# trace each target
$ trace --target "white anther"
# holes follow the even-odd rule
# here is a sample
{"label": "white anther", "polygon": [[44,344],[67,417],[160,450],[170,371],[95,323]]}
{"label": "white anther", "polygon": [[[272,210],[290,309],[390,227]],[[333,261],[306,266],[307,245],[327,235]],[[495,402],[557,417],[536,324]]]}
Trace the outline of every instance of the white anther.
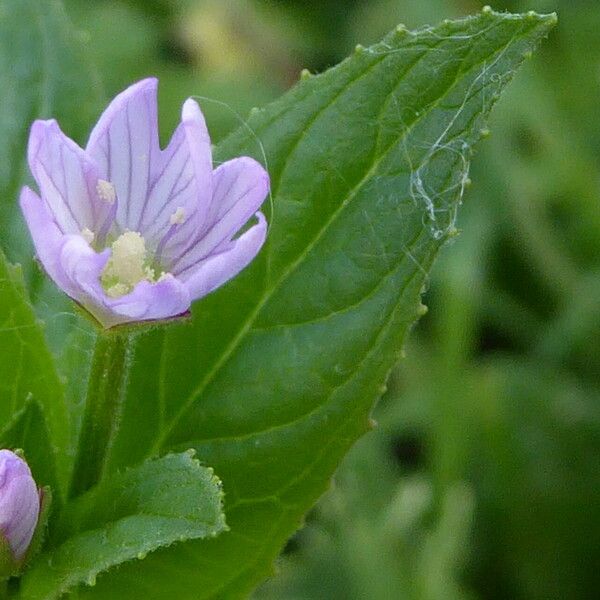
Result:
{"label": "white anther", "polygon": [[146,255],[145,240],[138,232],[126,231],[111,244],[111,256],[102,273],[101,281],[109,297],[118,297],[130,292],[136,284],[143,280],[153,281],[154,271],[146,265]]}
{"label": "white anther", "polygon": [[81,235],[85,241],[89,244],[92,244],[95,238],[95,235],[93,231],[86,227],[87,228],[82,229],[81,231]]}
{"label": "white anther", "polygon": [[101,199],[110,204],[114,204],[116,197],[116,192],[115,188],[111,182],[102,179],[99,179],[96,186],[97,192]]}
{"label": "white anther", "polygon": [[180,225],[184,223],[186,219],[185,211],[183,207],[178,207],[175,212],[171,214],[170,219],[170,225]]}
{"label": "white anther", "polygon": [[122,296],[126,294],[130,291],[131,287],[125,284],[121,283],[117,283],[106,290],[106,295],[112,298],[117,298]]}

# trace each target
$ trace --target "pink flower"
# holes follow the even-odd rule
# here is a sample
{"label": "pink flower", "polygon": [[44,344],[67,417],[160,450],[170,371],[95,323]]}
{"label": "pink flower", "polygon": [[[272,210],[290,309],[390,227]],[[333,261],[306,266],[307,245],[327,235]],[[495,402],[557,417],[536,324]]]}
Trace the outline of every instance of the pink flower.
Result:
{"label": "pink flower", "polygon": [[[264,216],[258,210],[269,191],[269,176],[259,163],[245,156],[231,160],[213,170],[210,140],[201,109],[191,97],[183,104],[182,119],[165,150],[159,147],[157,116],[157,79],[151,78],[137,82],[114,99],[94,127],[85,151],[63,134],[55,120],[33,122],[28,147],[29,166],[39,188],[41,198],[27,186],[22,189],[20,203],[39,258],[49,276],[67,294],[88,310],[106,328],[126,322],[163,319],[186,313],[192,301],[201,298],[231,279],[250,263],[264,243],[267,227]],[[258,221],[237,237],[235,236],[253,216]]]}
{"label": "pink flower", "polygon": [[23,557],[29,546],[37,524],[40,510],[40,495],[27,463],[14,453],[8,450],[0,450],[0,534],[8,543],[17,562]]}

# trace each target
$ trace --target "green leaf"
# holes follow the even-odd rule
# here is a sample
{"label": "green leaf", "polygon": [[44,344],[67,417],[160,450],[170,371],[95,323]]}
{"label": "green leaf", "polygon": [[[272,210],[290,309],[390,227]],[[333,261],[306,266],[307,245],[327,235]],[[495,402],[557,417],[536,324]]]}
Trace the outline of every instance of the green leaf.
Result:
{"label": "green leaf", "polygon": [[80,137],[91,125],[99,99],[99,87],[88,64],[82,36],[74,31],[66,16],[61,2],[56,0],[0,0],[0,88],[2,92],[2,102],[0,106],[0,136],[3,142],[0,148],[0,239],[11,260],[21,262],[27,270],[31,264],[31,246],[16,203],[20,185],[26,177],[26,146],[31,123],[37,118],[56,118],[71,136]]}
{"label": "green leaf", "polygon": [[61,520],[51,541],[52,547],[34,561],[23,578],[19,597],[29,600],[49,600],[58,598],[80,583],[94,585],[97,574],[124,562],[143,558],[150,552],[173,543],[191,539],[214,537],[227,529],[222,509],[222,494],[220,482],[211,469],[201,466],[190,451],[149,461],[106,480],[66,507],[61,515]]}
{"label": "green leaf", "polygon": [[[12,262],[21,264],[31,299],[37,313],[47,324],[46,337],[52,350],[58,355],[71,350],[74,345],[67,338],[78,325],[77,318],[71,314],[69,300],[46,276],[33,260],[34,252],[30,237],[18,205],[20,186],[32,182],[26,162],[26,149],[31,123],[38,118],[55,118],[70,136],[78,142],[85,138],[97,116],[103,95],[99,81],[89,59],[85,35],[74,29],[66,14],[61,0],[0,0],[0,88],[3,92],[0,107],[0,136],[3,141],[0,151],[0,246]],[[69,386],[75,378],[69,371],[63,371],[70,379]]]}
{"label": "green leaf", "polygon": [[[18,276],[7,274],[4,258],[0,258],[0,393],[0,429],[23,405],[29,392],[43,406],[52,441],[60,449],[61,457],[58,465],[61,483],[65,482],[68,467],[66,458],[68,445],[73,443],[76,427],[72,427],[69,441],[69,423],[79,416],[80,397],[72,395],[71,419],[67,417],[61,388],[44,337],[48,340],[51,348],[65,353],[78,351],[84,357],[80,347],[86,345],[74,339],[67,340],[68,332],[78,325],[75,317],[67,312],[68,299],[43,273],[33,260],[33,248],[17,203],[20,186],[29,179],[26,163],[26,147],[31,124],[35,118],[57,118],[64,129],[75,139],[80,139],[92,126],[101,95],[98,84],[88,61],[83,37],[72,28],[60,0],[0,0],[0,87],[3,93],[0,108],[0,136],[3,142],[0,148],[0,245],[12,261],[21,263],[33,305],[38,315],[44,316],[47,328],[42,336],[29,306]],[[84,377],[63,369],[69,376],[68,386],[73,389]]]}
{"label": "green leaf", "polygon": [[21,446],[31,459],[39,483],[53,485],[56,491],[53,465],[55,452],[58,470],[63,482],[66,475],[69,437],[67,415],[61,383],[56,372],[52,355],[47,347],[42,329],[29,302],[24,287],[20,268],[9,266],[0,250],[0,421],[1,439],[6,446]]}
{"label": "green leaf", "polygon": [[46,486],[40,489],[40,507],[38,519],[34,533],[26,553],[21,562],[21,568],[25,567],[40,551],[46,538],[50,517],[54,508],[54,497],[50,488]]}
{"label": "green leaf", "polygon": [[112,469],[167,451],[191,447],[223,477],[230,534],[210,542],[196,541],[162,551],[101,578],[94,589],[82,591],[83,598],[240,598],[270,572],[272,561],[315,500],[326,490],[337,464],[354,441],[369,428],[369,411],[381,393],[390,368],[397,361],[408,329],[421,313],[420,296],[434,258],[445,241],[455,234],[454,219],[465,189],[472,146],[486,131],[485,118],[518,66],[556,22],[555,16],[497,14],[486,9],[478,16],[414,32],[400,28],[369,49],[358,48],[352,57],[320,76],[306,78],[280,100],[252,115],[245,127],[223,142],[216,150],[216,162],[244,153],[267,158],[273,193],[268,242],[260,257],[238,278],[194,307],[193,325],[182,325],[138,339],[120,436],[112,448]]}
{"label": "green leaf", "polygon": [[18,565],[15,560],[9,543],[5,537],[0,531],[0,586],[5,585],[5,580],[6,580],[18,573]]}

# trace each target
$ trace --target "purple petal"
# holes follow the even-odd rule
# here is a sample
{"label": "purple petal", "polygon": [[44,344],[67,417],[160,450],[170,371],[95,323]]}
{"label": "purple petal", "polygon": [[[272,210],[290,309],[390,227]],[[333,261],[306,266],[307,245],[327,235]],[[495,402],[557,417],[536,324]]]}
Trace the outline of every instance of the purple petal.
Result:
{"label": "purple petal", "polygon": [[157,89],[158,81],[154,78],[148,78],[131,86],[117,96],[103,113],[91,134],[86,150],[98,166],[101,176],[115,186],[119,202],[116,218],[117,224],[121,230],[129,229],[136,230],[145,205],[153,172],[159,160],[160,152],[158,134],[157,109]]}
{"label": "purple petal", "polygon": [[38,521],[40,505],[39,492],[26,462],[9,450],[0,450],[0,533],[8,542],[16,559],[21,559],[25,553],[30,543]]}
{"label": "purple petal", "polygon": [[237,239],[231,243],[229,249],[200,261],[189,269],[179,277],[188,288],[191,299],[195,300],[208,294],[236,275],[250,263],[258,253],[266,238],[267,226],[264,216],[260,213],[256,213],[259,222],[252,227]]}
{"label": "purple petal", "polygon": [[140,282],[131,293],[118,298],[111,298],[106,295],[100,283],[101,274],[110,256],[110,250],[106,249],[101,253],[95,253],[80,235],[63,235],[54,222],[48,209],[42,201],[31,189],[24,187],[21,193],[20,204],[32,236],[37,254],[48,274],[62,290],[88,310],[105,327],[136,320],[151,320],[172,317],[187,311],[190,305],[190,298],[185,286],[170,275],[166,276],[158,283]]}
{"label": "purple petal", "polygon": [[65,237],[55,222],[49,209],[39,196],[28,187],[24,187],[21,192],[20,199],[20,205],[33,240],[37,255],[47,273],[59,287],[72,296],[74,292],[71,286],[71,282],[65,277],[60,262],[60,253],[65,240]]}
{"label": "purple petal", "polygon": [[[181,123],[174,133],[168,146],[161,156],[161,167],[157,171],[149,191],[148,200],[141,216],[142,218],[136,230],[141,232],[150,245],[156,247],[172,225],[171,218],[179,208],[183,209],[185,220],[183,224],[185,231],[191,227],[193,231],[198,229],[198,209],[199,183],[196,179],[190,152],[187,141],[184,127]],[[206,184],[210,192],[210,180]],[[190,234],[189,230],[186,237],[189,241]]]}
{"label": "purple petal", "polygon": [[223,243],[231,239],[247,222],[256,212],[269,192],[269,177],[263,167],[256,161],[248,157],[241,157],[224,163],[215,170],[213,176],[213,196],[209,214],[210,222],[209,227],[196,244],[183,255],[177,258],[171,268],[172,272],[177,275],[211,254]]}
{"label": "purple petal", "polygon": [[81,148],[65,135],[54,120],[42,121],[34,121],[30,134],[28,149],[28,160],[31,171],[40,189],[41,195],[48,206],[58,226],[63,233],[80,233],[85,227],[96,232],[114,215],[114,206],[99,197],[97,190],[99,176],[97,168]]}
{"label": "purple petal", "polygon": [[105,328],[132,321],[164,319],[185,313],[189,308],[191,301],[186,287],[171,275],[166,275],[156,283],[145,281],[138,283],[131,293],[117,298],[109,298],[100,284],[101,274],[110,256],[110,249],[99,254],[94,252],[81,237],[67,235],[68,239],[61,250],[61,264],[64,274],[78,291],[75,297]]}
{"label": "purple petal", "polygon": [[113,312],[120,317],[115,322],[122,322],[142,320],[159,320],[181,315],[190,309],[191,299],[187,287],[171,275],[166,273],[162,279],[155,283],[144,281],[140,282],[130,294],[116,299],[110,299],[108,305]]}
{"label": "purple petal", "polygon": [[[212,197],[212,157],[210,139],[203,115],[195,101],[188,99],[184,104],[182,112],[182,122],[176,130],[168,147],[161,158],[162,167],[156,174],[139,229],[154,247],[160,247],[160,257],[165,264],[170,264],[172,257],[186,249],[205,221]],[[172,220],[179,209],[184,221],[174,225]]]}
{"label": "purple petal", "polygon": [[182,108],[182,124],[184,128],[188,147],[198,187],[198,210],[201,216],[201,223],[206,218],[213,195],[213,175],[211,143],[205,120],[199,106],[193,99],[188,98]]}

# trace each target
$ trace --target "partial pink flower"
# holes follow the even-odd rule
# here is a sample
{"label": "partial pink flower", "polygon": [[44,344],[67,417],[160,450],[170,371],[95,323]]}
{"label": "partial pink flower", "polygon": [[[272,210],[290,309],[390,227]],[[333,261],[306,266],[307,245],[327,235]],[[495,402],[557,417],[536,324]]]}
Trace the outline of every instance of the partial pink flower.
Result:
{"label": "partial pink flower", "polygon": [[[159,146],[157,115],[157,80],[150,77],[131,86],[112,101],[93,129],[85,150],[63,134],[55,120],[35,121],[29,134],[28,163],[41,195],[24,186],[19,200],[39,258],[48,274],[63,291],[89,311],[106,328],[128,322],[163,319],[186,313],[192,302],[218,288],[245,268],[255,257],[265,241],[267,224],[259,209],[269,191],[269,176],[260,164],[246,156],[227,161],[213,170],[210,138],[199,106],[191,97],[183,105],[181,121],[164,151]],[[257,221],[238,235],[241,229],[253,218]]]}
{"label": "partial pink flower", "polygon": [[40,509],[40,494],[27,463],[13,452],[3,449],[0,453],[0,535],[8,542],[15,561],[19,561],[25,554],[31,542],[38,520]]}

